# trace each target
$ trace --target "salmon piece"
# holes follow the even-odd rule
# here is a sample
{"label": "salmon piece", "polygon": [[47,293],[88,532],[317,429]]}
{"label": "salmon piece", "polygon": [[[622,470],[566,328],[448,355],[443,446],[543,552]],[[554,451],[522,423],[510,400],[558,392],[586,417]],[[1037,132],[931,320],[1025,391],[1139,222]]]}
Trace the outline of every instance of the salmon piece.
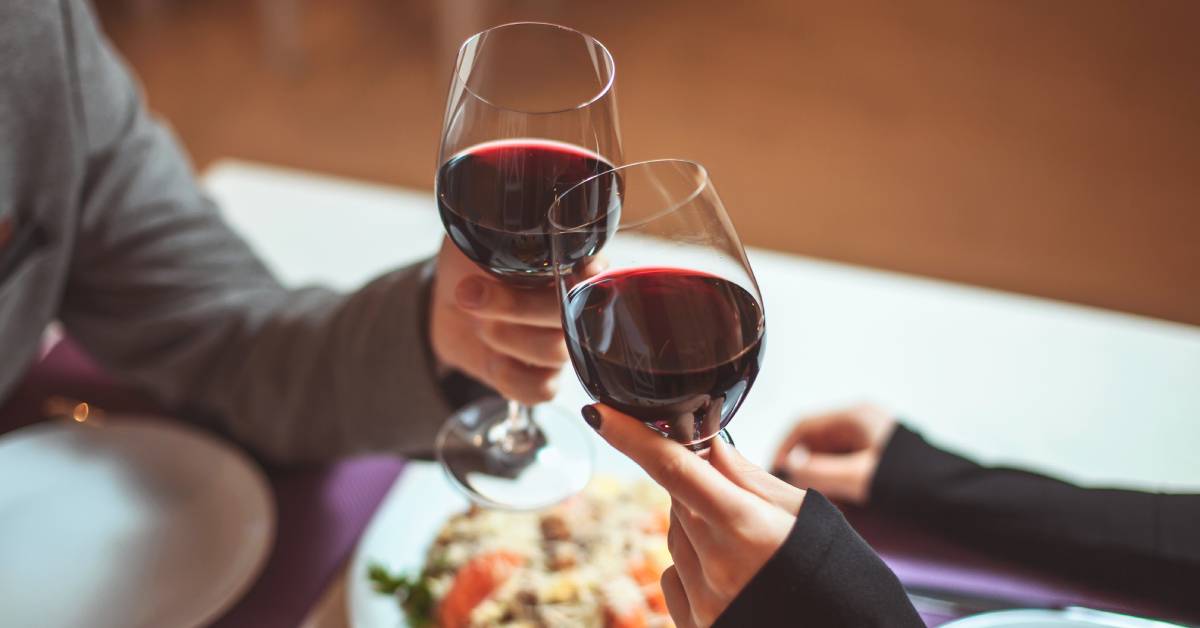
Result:
{"label": "salmon piece", "polygon": [[668,614],[668,610],[664,594],[660,585],[656,584],[644,586],[643,589],[647,605],[653,611],[660,614]]}
{"label": "salmon piece", "polygon": [[643,521],[640,527],[642,531],[651,534],[659,534],[666,536],[668,533],[670,525],[670,517],[669,512],[661,511],[655,511]]}
{"label": "salmon piece", "polygon": [[441,628],[467,628],[471,612],[509,578],[520,567],[525,563],[525,558],[516,553],[501,550],[480,555],[471,560],[459,570],[449,590],[441,602],[438,611],[438,621]]}
{"label": "salmon piece", "polygon": [[632,579],[640,585],[658,584],[662,573],[655,569],[650,560],[643,558],[630,564],[628,573]]}

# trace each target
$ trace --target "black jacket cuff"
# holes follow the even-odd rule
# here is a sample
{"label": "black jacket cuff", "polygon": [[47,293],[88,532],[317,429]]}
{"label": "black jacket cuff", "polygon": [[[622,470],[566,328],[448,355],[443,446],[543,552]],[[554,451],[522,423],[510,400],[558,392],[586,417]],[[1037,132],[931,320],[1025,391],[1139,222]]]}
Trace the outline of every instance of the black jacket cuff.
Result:
{"label": "black jacket cuff", "polygon": [[807,625],[816,626],[923,626],[897,578],[852,528],[837,509],[817,491],[808,490],[794,526],[782,545],[717,619],[714,628],[753,626],[760,627]]}

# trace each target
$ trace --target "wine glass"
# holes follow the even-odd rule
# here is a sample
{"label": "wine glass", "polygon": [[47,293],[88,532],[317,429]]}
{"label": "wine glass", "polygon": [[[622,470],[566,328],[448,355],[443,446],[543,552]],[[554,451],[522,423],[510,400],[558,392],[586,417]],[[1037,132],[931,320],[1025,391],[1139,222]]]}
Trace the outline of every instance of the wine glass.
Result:
{"label": "wine glass", "polygon": [[[658,432],[698,451],[706,450],[718,434],[730,441],[724,431],[754,382],[764,356],[765,314],[759,289],[739,238],[705,169],[694,161],[658,160],[627,165],[589,178],[561,194],[551,209],[550,220],[555,229],[552,249],[568,349],[576,374],[592,398],[640,420]],[[573,252],[580,241],[606,241],[603,252],[580,262]]]}
{"label": "wine glass", "polygon": [[[472,36],[461,47],[452,76],[443,125],[435,187],[439,211],[450,240],[472,261],[501,281],[523,289],[553,291],[554,274],[546,212],[558,193],[587,178],[613,169],[622,158],[613,85],[615,67],[609,51],[595,39],[570,28],[549,24],[525,22],[501,25]],[[526,510],[552,504],[579,491],[591,476],[592,444],[577,416],[545,404],[532,408],[509,400],[487,399],[462,409],[447,421],[436,441],[436,451],[451,480],[479,504]],[[583,259],[603,243],[594,239],[562,253],[564,259]]]}

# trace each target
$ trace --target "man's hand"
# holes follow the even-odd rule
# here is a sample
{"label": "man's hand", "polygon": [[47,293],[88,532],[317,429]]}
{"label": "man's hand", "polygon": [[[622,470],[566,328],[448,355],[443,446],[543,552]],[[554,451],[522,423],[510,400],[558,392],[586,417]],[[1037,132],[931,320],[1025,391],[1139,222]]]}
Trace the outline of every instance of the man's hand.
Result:
{"label": "man's hand", "polygon": [[828,497],[860,505],[867,504],[871,484],[883,451],[898,421],[889,413],[872,405],[861,405],[802,419],[781,444],[773,460],[773,470],[783,478],[798,487],[814,489]]}
{"label": "man's hand", "polygon": [[467,258],[450,242],[445,240],[438,255],[431,302],[430,335],[433,352],[442,365],[457,369],[490,386],[508,398],[530,405],[550,400],[557,390],[557,378],[568,357],[561,325],[558,299],[553,285],[543,289],[516,288],[504,284],[487,274]]}

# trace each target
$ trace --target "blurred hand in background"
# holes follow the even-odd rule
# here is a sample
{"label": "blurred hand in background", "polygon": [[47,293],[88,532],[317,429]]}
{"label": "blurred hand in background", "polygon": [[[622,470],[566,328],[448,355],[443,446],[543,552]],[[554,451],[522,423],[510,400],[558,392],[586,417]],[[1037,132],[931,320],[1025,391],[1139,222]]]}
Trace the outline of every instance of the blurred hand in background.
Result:
{"label": "blurred hand in background", "polygon": [[897,424],[896,418],[890,413],[878,407],[864,404],[813,416],[801,420],[782,442],[773,459],[772,468],[777,475],[798,487],[815,489],[830,498],[860,505],[866,504],[870,496],[870,488],[883,451]]}

